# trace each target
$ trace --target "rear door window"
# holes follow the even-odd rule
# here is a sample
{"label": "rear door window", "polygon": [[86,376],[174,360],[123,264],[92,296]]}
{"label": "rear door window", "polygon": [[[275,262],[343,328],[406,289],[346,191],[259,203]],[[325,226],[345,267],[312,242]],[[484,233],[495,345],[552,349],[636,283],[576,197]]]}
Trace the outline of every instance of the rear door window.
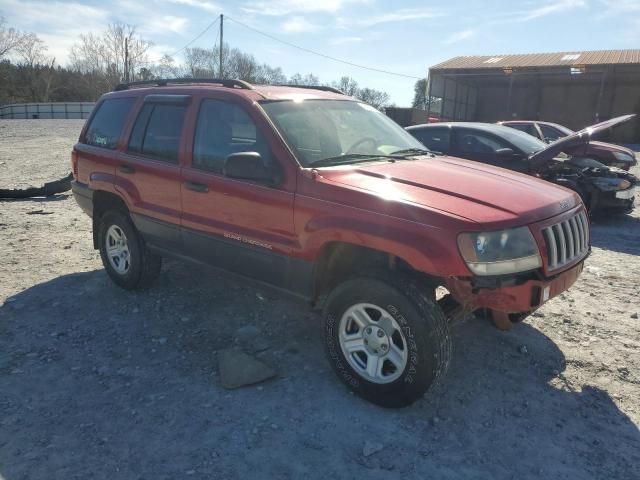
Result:
{"label": "rear door window", "polygon": [[180,140],[187,106],[156,103],[147,103],[142,107],[135,124],[129,142],[128,151],[171,163],[178,163]]}
{"label": "rear door window", "polygon": [[535,137],[538,138],[539,136],[538,132],[533,123],[511,123],[506,125],[506,126],[519,130]]}
{"label": "rear door window", "polygon": [[423,144],[430,150],[442,153],[448,153],[450,145],[450,128],[423,128],[425,129],[411,131],[412,134]]}
{"label": "rear door window", "polygon": [[543,124],[539,124],[540,128],[545,141],[550,143],[567,136],[557,129]]}
{"label": "rear door window", "polygon": [[84,140],[85,144],[108,149],[115,149],[122,133],[128,115],[135,101],[133,97],[126,98],[106,99],[100,104],[87,129]]}

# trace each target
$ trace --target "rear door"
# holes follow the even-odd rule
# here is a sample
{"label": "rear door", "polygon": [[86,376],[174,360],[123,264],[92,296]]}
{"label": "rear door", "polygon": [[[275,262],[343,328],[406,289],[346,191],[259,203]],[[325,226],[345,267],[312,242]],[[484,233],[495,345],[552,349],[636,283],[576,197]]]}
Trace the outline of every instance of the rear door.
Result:
{"label": "rear door", "polygon": [[192,139],[192,160],[183,170],[182,200],[183,208],[183,236],[185,247],[190,254],[224,269],[296,292],[297,288],[292,260],[289,256],[296,241],[293,226],[294,185],[284,182],[274,185],[225,177],[223,171],[225,160],[231,153],[258,152],[274,172],[281,171],[281,166],[270,145],[268,127],[253,109],[247,109],[231,98],[202,98],[194,124],[195,133]]}
{"label": "rear door", "polygon": [[181,168],[180,161],[185,151],[183,134],[184,121],[190,102],[190,96],[182,95],[148,95],[141,102],[138,114],[130,133],[126,150],[120,154],[118,165],[116,169],[118,190],[127,198],[134,222],[147,241],[156,246],[164,248],[175,249],[179,247],[181,242],[180,232],[181,204]]}

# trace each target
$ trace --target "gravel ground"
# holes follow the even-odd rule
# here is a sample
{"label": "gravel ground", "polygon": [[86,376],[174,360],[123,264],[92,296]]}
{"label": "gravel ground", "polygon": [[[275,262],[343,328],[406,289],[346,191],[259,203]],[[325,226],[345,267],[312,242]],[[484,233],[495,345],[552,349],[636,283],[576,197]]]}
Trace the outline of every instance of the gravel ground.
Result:
{"label": "gravel ground", "polygon": [[[583,275],[571,291],[555,299],[510,332],[500,332],[484,321],[472,320],[454,328],[454,360],[443,384],[412,407],[396,411],[377,408],[348,393],[332,372],[323,355],[320,318],[306,306],[189,265],[166,261],[159,283],[146,293],[127,293],[110,283],[92,246],[89,221],[68,194],[52,198],[0,202],[0,460],[0,480],[43,479],[309,478],[467,478],[640,479],[640,216],[638,212],[593,225],[593,251]],[[82,125],[77,121],[0,121],[0,187],[38,184],[68,172],[70,150]],[[260,385],[226,392],[220,385],[215,352],[236,345],[277,369],[278,378]]]}

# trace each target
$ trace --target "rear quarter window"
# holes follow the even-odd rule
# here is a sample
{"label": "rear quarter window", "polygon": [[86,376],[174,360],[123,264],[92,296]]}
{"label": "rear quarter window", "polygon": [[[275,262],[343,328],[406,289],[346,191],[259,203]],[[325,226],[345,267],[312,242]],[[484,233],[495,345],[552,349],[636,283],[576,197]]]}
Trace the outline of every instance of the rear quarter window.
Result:
{"label": "rear quarter window", "polygon": [[94,146],[109,149],[115,149],[122,133],[127,117],[135,101],[132,96],[127,98],[107,99],[100,104],[87,129],[83,143]]}

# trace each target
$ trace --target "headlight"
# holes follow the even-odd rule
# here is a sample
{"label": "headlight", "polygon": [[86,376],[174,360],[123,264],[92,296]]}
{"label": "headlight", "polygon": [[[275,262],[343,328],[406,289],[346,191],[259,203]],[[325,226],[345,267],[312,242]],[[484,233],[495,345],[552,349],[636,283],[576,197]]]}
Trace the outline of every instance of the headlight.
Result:
{"label": "headlight", "polygon": [[625,179],[605,177],[597,177],[592,179],[593,183],[599,188],[604,191],[612,191],[625,190],[631,186],[631,182]]}
{"label": "headlight", "polygon": [[458,247],[463,258],[472,272],[477,275],[496,275],[509,274],[531,270],[538,268],[543,265],[536,242],[528,227],[520,227],[513,229],[492,232],[472,233],[463,233],[458,236]]}
{"label": "headlight", "polygon": [[614,157],[620,162],[622,162],[626,164],[634,164],[635,162],[635,158],[628,154],[624,152],[613,152]]}

